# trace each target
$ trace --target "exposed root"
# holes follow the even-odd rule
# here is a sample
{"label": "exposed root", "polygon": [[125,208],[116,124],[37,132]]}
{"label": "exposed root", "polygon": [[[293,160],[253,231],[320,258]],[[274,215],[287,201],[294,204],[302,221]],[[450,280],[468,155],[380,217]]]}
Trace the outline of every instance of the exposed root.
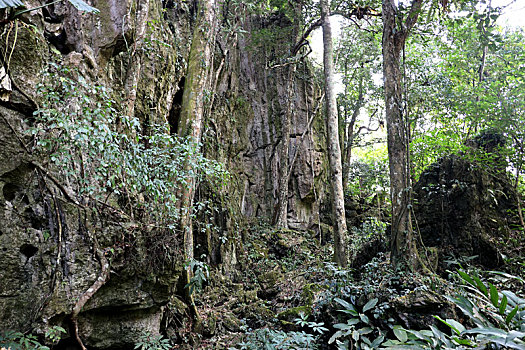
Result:
{"label": "exposed root", "polygon": [[78,330],[78,316],[82,309],[85,305],[91,298],[107,281],[109,279],[110,273],[109,263],[105,257],[104,252],[98,249],[98,245],[95,237],[95,254],[101,265],[102,270],[99,276],[96,280],[87,291],[82,294],[79,299],[74,306],[71,315],[70,314],[71,330],[73,331],[73,335],[77,341],[82,350],[87,350],[82,341],[79,335]]}

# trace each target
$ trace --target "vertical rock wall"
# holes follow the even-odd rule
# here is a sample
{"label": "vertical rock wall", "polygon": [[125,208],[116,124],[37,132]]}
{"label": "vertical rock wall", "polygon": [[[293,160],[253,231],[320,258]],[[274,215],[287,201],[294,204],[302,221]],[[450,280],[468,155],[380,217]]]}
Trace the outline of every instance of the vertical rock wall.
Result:
{"label": "vertical rock wall", "polygon": [[[47,65],[52,62],[75,69],[90,84],[107,86],[116,101],[126,105],[126,84],[134,74],[137,79],[134,113],[141,121],[146,133],[150,124],[168,121],[173,129],[177,127],[177,115],[181,102],[187,56],[191,37],[193,9],[191,2],[150,0],[145,35],[137,37],[142,0],[97,0],[90,3],[101,11],[99,15],[81,14],[66,1],[23,14],[19,19],[2,24],[0,48],[8,59],[2,63],[12,82],[8,100],[0,102],[0,294],[0,331],[15,330],[42,334],[48,326],[67,324],[74,304],[101,274],[101,264],[95,251],[107,254],[116,250],[109,282],[101,288],[85,306],[79,316],[79,332],[86,345],[95,348],[129,347],[145,331],[159,333],[168,306],[172,312],[183,312],[172,308],[180,302],[173,303],[182,262],[175,252],[170,267],[162,270],[148,269],[151,232],[137,232],[126,219],[97,205],[72,203],[67,197],[68,187],[55,170],[46,175],[47,159],[35,159],[31,152],[31,139],[27,132],[41,99],[36,88]],[[272,220],[276,203],[279,169],[280,121],[287,102],[285,69],[268,67],[289,52],[289,30],[295,30],[292,24],[278,15],[268,18],[247,18],[243,29],[248,33],[224,39],[224,32],[215,56],[216,78],[210,89],[217,92],[211,99],[203,142],[207,156],[224,162],[231,175],[231,180],[224,188],[201,192],[205,197],[219,191],[224,213],[213,219],[221,232],[210,234],[203,240],[215,257],[211,262],[236,266],[235,241],[223,242],[219,237],[235,231],[233,222],[243,218]],[[305,61],[298,65],[293,97],[292,142],[288,161],[297,158],[290,181],[289,220],[291,227],[308,228],[317,222],[318,204],[324,193],[324,124],[320,115],[312,116],[321,94],[312,69]],[[275,41],[261,42],[263,28],[273,33]],[[30,8],[42,5],[39,0],[25,1]],[[134,55],[140,55],[140,71],[135,70]],[[311,117],[311,130],[301,139]],[[178,243],[165,241],[165,245],[176,247]]]}
{"label": "vertical rock wall", "polygon": [[[252,18],[247,20],[244,29],[252,35],[239,36],[235,46],[226,57],[227,65],[217,84],[217,102],[211,117],[214,121],[210,126],[214,135],[220,154],[232,171],[235,196],[234,204],[243,216],[249,218],[263,218],[272,223],[276,214],[279,178],[281,138],[281,121],[288,102],[287,89],[287,66],[278,64],[286,61],[294,44],[290,40],[297,28],[283,16],[275,15],[269,18]],[[323,116],[314,112],[321,98],[321,90],[312,67],[305,59],[297,63],[297,70],[292,97],[291,143],[289,153],[289,165],[295,159],[289,185],[288,221],[291,228],[307,229],[318,222],[318,204],[324,196],[325,162],[324,151],[325,145]]]}

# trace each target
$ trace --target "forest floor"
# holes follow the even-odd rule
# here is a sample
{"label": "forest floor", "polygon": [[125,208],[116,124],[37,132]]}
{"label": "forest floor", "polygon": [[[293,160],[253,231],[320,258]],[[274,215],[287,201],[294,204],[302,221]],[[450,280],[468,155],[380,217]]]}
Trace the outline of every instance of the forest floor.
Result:
{"label": "forest floor", "polygon": [[[322,244],[317,234],[311,231],[277,230],[262,225],[251,229],[243,254],[238,257],[239,270],[228,276],[214,272],[206,287],[196,295],[196,305],[203,320],[192,326],[198,336],[193,333],[180,334],[181,338],[195,337],[189,340],[193,348],[212,349],[276,349],[303,348],[301,344],[311,344],[312,349],[325,349],[334,348],[332,336],[344,341],[344,336],[336,334],[342,323],[355,323],[355,329],[361,329],[372,340],[388,335],[394,338],[393,330],[397,327],[408,329],[424,329],[431,325],[444,326],[435,318],[465,320],[464,314],[444,296],[456,295],[461,292],[461,280],[455,272],[461,268],[466,269],[470,258],[451,259],[447,263],[449,268],[444,275],[426,275],[392,270],[387,253],[380,252],[369,261],[358,268],[339,269],[332,261],[331,244]],[[498,288],[505,288],[520,292],[525,285],[524,280],[507,275],[487,274],[485,280]],[[352,321],[347,308],[358,310],[359,319]],[[472,266],[468,271],[483,275],[482,271]]]}

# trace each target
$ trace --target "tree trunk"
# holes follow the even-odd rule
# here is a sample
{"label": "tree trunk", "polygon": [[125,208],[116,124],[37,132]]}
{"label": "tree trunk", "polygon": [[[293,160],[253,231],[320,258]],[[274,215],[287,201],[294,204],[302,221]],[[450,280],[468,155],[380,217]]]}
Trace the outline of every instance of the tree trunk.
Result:
{"label": "tree trunk", "polygon": [[347,242],[346,238],[347,232],[344,203],[344,195],[342,177],[341,150],[339,140],[337,106],[336,97],[334,89],[333,50],[329,8],[328,0],[321,0],[321,10],[323,22],[323,33],[324,55],[323,53],[324,67],[326,106],[327,140],[329,156],[329,161],[331,173],[334,240],[334,257],[336,262],[343,267],[347,265],[348,259],[346,246]]}
{"label": "tree trunk", "polygon": [[[352,150],[354,139],[356,135],[354,130],[356,121],[359,114],[360,109],[364,101],[363,77],[361,74],[359,85],[359,94],[347,130],[346,135],[346,139],[344,143],[345,147],[344,151],[343,170],[343,188],[346,188],[348,186],[350,165],[352,156]],[[345,123],[347,122],[345,119]]]}
{"label": "tree trunk", "polygon": [[289,156],[290,134],[292,109],[293,91],[296,67],[296,63],[292,63],[289,67],[288,71],[287,88],[286,110],[283,116],[282,127],[282,138],[281,143],[282,145],[280,157],[280,170],[278,208],[279,211],[277,221],[277,227],[282,228],[287,228],[288,198],[288,185],[290,176],[289,161]]}
{"label": "tree trunk", "polygon": [[126,107],[126,115],[130,117],[134,117],[135,108],[135,104],[137,96],[137,87],[139,79],[141,75],[142,61],[141,54],[144,36],[147,28],[147,21],[149,14],[150,0],[140,0],[137,5],[137,11],[135,21],[135,42],[130,57],[129,67],[126,75],[125,88],[127,96]]}
{"label": "tree trunk", "polygon": [[[206,90],[207,83],[213,69],[211,65],[215,42],[216,12],[216,0],[208,0],[198,2],[198,16],[193,35],[188,62],[187,74],[185,82],[180,118],[179,136],[188,138],[192,145],[194,154],[199,151],[199,143],[201,138]],[[181,183],[180,202],[180,219],[179,226],[183,233],[184,259],[190,262],[194,257],[194,240],[192,228],[191,212],[196,182],[194,176],[190,176]],[[189,174],[194,161],[191,153],[185,163],[185,169]],[[192,272],[188,266],[184,277],[186,284],[190,282]],[[196,314],[191,296],[188,292],[188,297]]]}
{"label": "tree trunk", "polygon": [[408,33],[417,20],[423,0],[413,0],[410,12],[405,22],[404,29],[400,30],[396,23],[396,8],[394,0],[383,0],[382,4],[383,30],[383,67],[388,149],[392,208],[391,237],[391,259],[393,264],[397,266],[404,265],[412,270],[419,268],[420,260],[411,223],[410,202],[409,192],[410,188],[409,165],[409,149],[407,129],[403,116],[400,57]]}

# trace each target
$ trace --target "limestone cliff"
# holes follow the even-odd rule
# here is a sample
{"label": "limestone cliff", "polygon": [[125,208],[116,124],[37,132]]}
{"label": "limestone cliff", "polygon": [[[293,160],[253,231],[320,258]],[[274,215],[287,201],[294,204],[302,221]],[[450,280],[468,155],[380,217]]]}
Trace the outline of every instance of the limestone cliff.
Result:
{"label": "limestone cliff", "polygon": [[[42,6],[43,1],[27,0],[27,7],[37,9],[13,18],[14,9],[4,9],[0,44],[3,68],[6,74],[0,106],[0,200],[0,331],[15,330],[40,334],[52,325],[69,325],[73,309],[99,278],[106,281],[84,305],[78,317],[79,335],[88,347],[100,349],[129,347],[144,330],[157,334],[168,322],[168,313],[184,314],[178,282],[183,263],[177,238],[160,236],[153,231],[141,229],[114,203],[109,206],[83,198],[47,159],[38,159],[32,152],[32,137],[27,131],[34,126],[33,113],[38,110],[43,99],[37,87],[44,79],[43,73],[50,63],[73,70],[89,84],[106,87],[119,105],[117,109],[131,111],[140,121],[146,134],[151,124],[168,122],[173,132],[177,127],[196,2],[148,0],[97,0],[90,3],[101,11],[98,15],[82,13],[66,1]],[[214,72],[203,140],[205,154],[224,163],[231,175],[231,181],[221,190],[203,185],[197,195],[222,208],[213,215],[199,214],[197,225],[212,221],[218,229],[196,237],[211,264],[224,266],[225,271],[235,267],[240,241],[236,224],[251,219],[272,220],[276,204],[279,168],[280,122],[286,103],[286,81],[283,69],[271,66],[288,53],[292,44],[286,34],[294,24],[277,13],[267,17],[244,15],[237,33],[220,32],[214,63]],[[318,208],[324,192],[324,124],[321,116],[314,114],[321,97],[312,67],[306,62],[300,62],[293,91],[292,143],[288,162],[296,157],[290,184],[288,219],[291,227],[310,228],[318,221]],[[271,32],[274,40],[263,42],[261,31]],[[110,260],[111,271],[104,271],[106,260]]]}

